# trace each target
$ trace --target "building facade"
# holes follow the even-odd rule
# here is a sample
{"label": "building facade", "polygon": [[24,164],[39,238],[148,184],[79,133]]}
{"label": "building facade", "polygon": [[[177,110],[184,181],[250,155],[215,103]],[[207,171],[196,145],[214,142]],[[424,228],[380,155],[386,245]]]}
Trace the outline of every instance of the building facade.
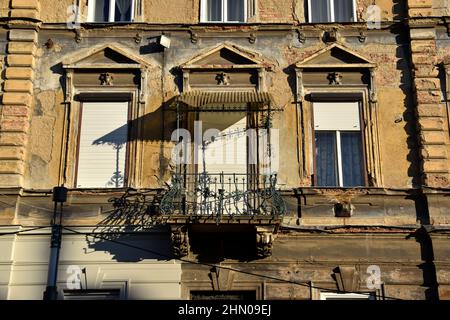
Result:
{"label": "building facade", "polygon": [[2,0],[0,10],[0,299],[42,299],[47,283],[52,219],[56,207],[51,196],[54,185],[68,188],[67,200],[62,207],[62,241],[58,266],[58,299],[212,299],[216,298],[257,299],[450,299],[450,25],[450,4],[448,0],[303,0]]}

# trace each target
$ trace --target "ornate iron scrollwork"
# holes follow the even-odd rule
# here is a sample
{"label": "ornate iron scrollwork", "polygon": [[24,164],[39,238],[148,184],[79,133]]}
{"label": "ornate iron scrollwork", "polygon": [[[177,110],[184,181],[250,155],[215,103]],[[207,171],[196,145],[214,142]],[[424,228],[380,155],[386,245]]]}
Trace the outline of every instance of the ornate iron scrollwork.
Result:
{"label": "ornate iron scrollwork", "polygon": [[222,217],[245,216],[280,216],[286,213],[286,208],[285,203],[276,187],[277,183],[277,175],[270,175],[226,174],[222,173],[218,174],[201,173],[189,175],[174,174],[169,188],[163,197],[161,203],[161,213],[165,215],[179,215],[202,216],[215,217],[218,223]]}

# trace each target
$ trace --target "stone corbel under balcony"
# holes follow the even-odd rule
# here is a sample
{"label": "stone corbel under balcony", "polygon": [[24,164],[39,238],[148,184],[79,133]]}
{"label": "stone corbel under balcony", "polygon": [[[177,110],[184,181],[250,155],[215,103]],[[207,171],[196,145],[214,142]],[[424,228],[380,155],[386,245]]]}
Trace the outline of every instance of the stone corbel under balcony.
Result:
{"label": "stone corbel under balcony", "polygon": [[176,258],[180,258],[188,255],[189,251],[189,245],[187,227],[186,225],[181,225],[173,224],[175,225],[170,225],[171,238],[172,246],[172,250],[173,254]]}
{"label": "stone corbel under balcony", "polygon": [[256,253],[258,258],[263,258],[268,257],[272,255],[272,252],[274,236],[276,230],[276,226],[257,226],[256,229]]}

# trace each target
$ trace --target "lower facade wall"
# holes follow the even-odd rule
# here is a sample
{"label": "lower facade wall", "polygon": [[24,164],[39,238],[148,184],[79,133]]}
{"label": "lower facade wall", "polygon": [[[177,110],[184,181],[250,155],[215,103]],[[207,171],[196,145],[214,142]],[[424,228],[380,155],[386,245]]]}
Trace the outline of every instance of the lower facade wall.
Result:
{"label": "lower facade wall", "polygon": [[[120,299],[180,299],[181,264],[169,259],[158,257],[150,253],[114,243],[105,244],[103,240],[97,241],[82,235],[63,234],[57,283],[59,298],[64,300],[64,293],[69,289],[77,289],[79,281],[75,280],[80,270],[85,268],[86,274],[80,274],[82,288],[95,289],[120,289]],[[50,236],[48,227],[42,231],[38,231],[12,236],[2,236],[0,242],[0,299],[41,300],[46,289],[49,255]],[[154,235],[150,234],[145,236],[135,236],[115,238],[116,241],[158,252],[166,253],[168,247],[165,235],[158,234]]]}
{"label": "lower facade wall", "polygon": [[[391,234],[318,234],[299,231],[282,232],[275,237],[272,256],[264,259],[233,259],[225,257],[220,261],[212,261],[206,256],[191,252],[186,258],[194,263],[188,263],[170,258],[171,250],[169,234],[162,231],[107,234],[109,240],[93,238],[84,234],[94,229],[87,227],[72,227],[83,234],[64,232],[58,272],[58,290],[60,299],[64,299],[68,289],[74,289],[77,270],[85,269],[86,273],[80,274],[82,288],[95,289],[120,289],[120,299],[192,299],[195,293],[251,292],[256,299],[272,300],[281,299],[321,299],[324,292],[342,290],[343,282],[345,291],[367,294],[372,293],[379,297],[415,300],[431,299],[437,291],[440,299],[450,299],[450,266],[447,253],[449,235],[434,235],[436,260],[428,260],[429,253],[423,244],[407,233]],[[46,287],[49,254],[50,228],[46,228],[13,235],[1,235],[0,240],[0,299],[41,300]],[[367,271],[370,266],[380,267],[380,286],[375,289],[367,287],[367,281],[371,274]],[[14,226],[0,227],[0,233],[12,233],[24,229]],[[432,282],[433,274],[439,286]],[[212,265],[219,265],[225,268],[213,268]]]}

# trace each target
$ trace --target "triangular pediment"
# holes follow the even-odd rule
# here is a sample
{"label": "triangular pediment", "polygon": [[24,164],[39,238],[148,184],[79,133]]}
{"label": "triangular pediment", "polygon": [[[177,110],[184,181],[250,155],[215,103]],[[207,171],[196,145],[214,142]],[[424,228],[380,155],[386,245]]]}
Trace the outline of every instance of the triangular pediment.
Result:
{"label": "triangular pediment", "polygon": [[195,68],[204,68],[231,67],[236,66],[252,68],[264,68],[271,67],[272,63],[263,58],[260,54],[253,52],[229,43],[224,43],[198,55],[179,66],[184,69]]}
{"label": "triangular pediment", "polygon": [[333,44],[329,46],[322,49],[296,64],[297,68],[315,68],[338,67],[348,68],[355,67],[374,67],[377,65],[372,62],[358,53],[339,44]]}
{"label": "triangular pediment", "polygon": [[64,61],[63,66],[67,68],[78,68],[89,67],[93,68],[100,67],[110,67],[137,68],[150,65],[149,63],[126,49],[115,45],[102,45],[75,54]]}

